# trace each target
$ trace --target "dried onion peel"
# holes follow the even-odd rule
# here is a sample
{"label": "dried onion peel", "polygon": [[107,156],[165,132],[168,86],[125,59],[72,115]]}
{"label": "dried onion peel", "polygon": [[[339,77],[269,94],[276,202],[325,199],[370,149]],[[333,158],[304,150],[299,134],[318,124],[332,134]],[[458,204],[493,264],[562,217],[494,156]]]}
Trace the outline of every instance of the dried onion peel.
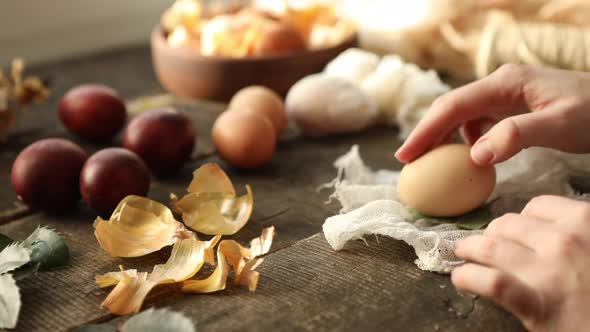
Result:
{"label": "dried onion peel", "polygon": [[216,164],[206,164],[194,172],[193,180],[187,189],[188,194],[179,199],[172,195],[172,205],[175,211],[182,214],[182,219],[187,226],[199,232],[209,235],[219,234],[224,235],[232,235],[238,232],[248,221],[252,212],[254,203],[252,189],[246,185],[247,194],[236,197],[235,190],[230,180],[221,168]]}
{"label": "dried onion peel", "polygon": [[[203,280],[187,280],[183,282],[182,289],[183,292],[197,293],[209,293],[225,289],[227,277],[229,270],[229,265],[232,265],[235,275],[235,284],[248,286],[249,290],[253,292],[257,287],[259,277],[259,273],[255,269],[262,263],[263,259],[257,257],[268,253],[272,244],[275,230],[274,226],[264,229],[261,236],[251,241],[251,244],[256,242],[256,248],[246,248],[242,246],[234,240],[224,240],[220,242],[217,251],[217,267],[210,277]],[[264,248],[264,250],[257,250],[260,248]]]}
{"label": "dried onion peel", "polygon": [[171,256],[165,264],[156,265],[150,274],[143,272],[137,273],[137,270],[132,270],[110,273],[96,277],[96,282],[100,287],[104,287],[112,285],[116,283],[115,287],[106,298],[102,305],[108,308],[111,313],[122,315],[134,313],[139,311],[144,300],[148,294],[156,285],[179,282],[190,278],[196,274],[201,268],[205,262],[212,263],[213,247],[218,243],[221,236],[217,236],[209,241],[199,241],[194,237],[182,240],[174,245],[172,251]]}
{"label": "dried onion peel", "polygon": [[175,220],[171,211],[164,205],[146,198],[137,196],[129,196],[122,200],[114,211],[109,220],[104,220],[98,216],[94,224],[96,237],[101,247],[113,257],[139,257],[157,251],[166,246],[171,245],[182,239],[194,237],[194,233],[190,232],[179,222]]}
{"label": "dried onion peel", "polygon": [[[256,257],[269,252],[274,236],[274,226],[264,229],[261,236],[251,241],[251,247],[247,248],[232,240],[226,240],[219,242],[219,235],[208,241],[200,241],[193,237],[177,242],[174,246],[171,255],[166,264],[155,266],[151,274],[130,270],[108,273],[96,277],[96,281],[100,288],[116,285],[102,304],[112,313],[120,315],[130,314],[139,311],[145,298],[154,287],[159,284],[182,282],[182,291],[189,293],[211,293],[225,289],[227,280],[230,270],[230,266],[234,268],[235,276],[235,283],[248,286],[250,291],[254,291],[258,285],[259,274],[255,269],[262,263],[262,259]],[[210,276],[201,280],[187,280],[195,275],[205,263],[213,264],[213,249],[218,242],[216,268]]]}

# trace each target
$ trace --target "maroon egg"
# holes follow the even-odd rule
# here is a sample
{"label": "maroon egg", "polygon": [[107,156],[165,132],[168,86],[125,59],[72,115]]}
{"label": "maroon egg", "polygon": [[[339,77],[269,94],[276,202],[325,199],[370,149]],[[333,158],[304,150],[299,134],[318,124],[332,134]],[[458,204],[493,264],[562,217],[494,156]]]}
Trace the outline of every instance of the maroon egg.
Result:
{"label": "maroon egg", "polygon": [[23,202],[30,206],[44,211],[57,213],[66,211],[75,208],[80,199],[79,182],[80,172],[87,158],[86,152],[79,145],[64,139],[51,138],[38,141],[25,148],[17,157],[13,165],[11,173],[11,181],[15,192]]}
{"label": "maroon egg", "polygon": [[115,90],[106,86],[98,84],[85,84],[73,88],[66,93],[62,98],[59,104],[59,116],[64,125],[73,133],[80,137],[93,141],[104,141],[112,138],[124,127],[127,115],[126,110],[126,106]]}
{"label": "maroon egg", "polygon": [[104,218],[108,218],[122,199],[129,195],[147,196],[150,184],[150,174],[147,167],[141,158],[131,151],[121,148],[108,148],[99,151],[92,155],[85,163],[80,176],[80,189],[84,201]]}
{"label": "maroon egg", "polygon": [[180,169],[190,158],[196,142],[195,131],[189,118],[183,114],[173,109],[156,109],[141,114],[132,120],[127,127],[124,134],[124,147],[136,153],[142,157],[150,168],[156,175],[165,176],[169,175]]}

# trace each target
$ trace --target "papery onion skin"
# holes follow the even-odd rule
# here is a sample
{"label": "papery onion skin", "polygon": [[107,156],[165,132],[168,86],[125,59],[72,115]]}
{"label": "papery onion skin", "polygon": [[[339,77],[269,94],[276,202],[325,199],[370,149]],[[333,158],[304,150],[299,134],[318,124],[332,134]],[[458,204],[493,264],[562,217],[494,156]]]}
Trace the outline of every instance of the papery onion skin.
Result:
{"label": "papery onion skin", "polygon": [[59,213],[65,212],[76,207],[80,199],[79,182],[80,172],[87,158],[86,152],[79,145],[64,139],[51,138],[38,141],[25,148],[17,157],[13,165],[11,173],[11,180],[13,188],[20,199],[29,206],[48,212]]}

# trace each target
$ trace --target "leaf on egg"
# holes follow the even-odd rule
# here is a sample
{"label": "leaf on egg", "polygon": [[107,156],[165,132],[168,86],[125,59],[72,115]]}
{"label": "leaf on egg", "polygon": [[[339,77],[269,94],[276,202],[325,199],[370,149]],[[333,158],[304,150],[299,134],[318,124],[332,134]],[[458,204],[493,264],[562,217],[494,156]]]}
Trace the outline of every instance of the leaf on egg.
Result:
{"label": "leaf on egg", "polygon": [[166,246],[174,244],[183,239],[194,237],[196,235],[189,231],[179,222],[175,219],[170,209],[162,204],[147,198],[131,195],[122,200],[114,211],[109,220],[104,220],[98,216],[94,224],[96,237],[101,247],[113,257],[139,257],[157,251]]}
{"label": "leaf on egg", "polygon": [[232,235],[238,232],[246,224],[250,217],[254,206],[252,189],[247,185],[245,195],[237,197],[233,185],[223,170],[216,164],[206,164],[194,172],[192,181],[187,189],[188,194],[178,200],[175,195],[171,195],[173,209],[177,212],[182,214],[182,218],[185,224],[192,229],[208,235]]}
{"label": "leaf on egg", "polygon": [[479,230],[486,227],[493,219],[493,216],[489,208],[489,204],[461,216],[444,218],[427,216],[422,214],[415,210],[410,208],[408,209],[415,220],[423,220],[435,224],[456,224],[458,228],[468,230]]}

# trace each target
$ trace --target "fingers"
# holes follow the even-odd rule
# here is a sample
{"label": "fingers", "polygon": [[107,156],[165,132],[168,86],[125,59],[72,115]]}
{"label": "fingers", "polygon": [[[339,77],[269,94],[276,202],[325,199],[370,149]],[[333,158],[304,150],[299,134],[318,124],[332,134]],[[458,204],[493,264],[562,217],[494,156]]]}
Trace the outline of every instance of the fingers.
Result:
{"label": "fingers", "polygon": [[496,269],[475,264],[470,263],[456,268],[452,272],[451,279],[454,285],[458,288],[490,299],[506,309],[512,312],[522,320],[527,321],[534,317],[538,317],[542,316],[542,304],[538,295],[534,290],[511,275]]}
{"label": "fingers", "polygon": [[553,243],[555,239],[556,233],[553,227],[553,222],[537,218],[515,214],[507,214],[491,222],[483,233],[487,236],[499,237],[507,239],[515,242],[534,251],[539,248],[539,243]]}
{"label": "fingers", "polygon": [[536,261],[536,254],[530,249],[515,242],[498,237],[493,236],[475,235],[455,242],[455,254],[460,258],[469,261],[496,268],[502,271],[519,273],[528,270],[532,264]]}
{"label": "fingers", "polygon": [[[434,103],[425,117],[414,130],[401,148],[397,151],[396,156],[401,162],[410,162],[428,150],[466,122],[484,117],[503,118],[511,114],[517,114],[525,111],[522,89],[524,80],[519,70],[515,69],[521,67],[507,66],[485,78],[455,90],[442,97]],[[506,112],[507,108],[510,112]]]}
{"label": "fingers", "polygon": [[464,140],[466,144],[472,145],[483,135],[486,130],[493,125],[494,121],[486,118],[481,118],[483,119],[478,119],[467,122],[460,127],[460,133]]}
{"label": "fingers", "polygon": [[530,217],[549,220],[563,220],[565,215],[577,212],[579,217],[583,220],[590,222],[590,204],[564,197],[545,195],[536,197],[529,201],[529,202],[522,211],[521,214]]}
{"label": "fingers", "polygon": [[481,165],[486,165],[493,164],[504,161],[515,155],[523,149],[533,146],[556,147],[560,140],[555,138],[563,134],[559,125],[556,125],[556,118],[553,112],[534,112],[509,117],[501,121],[493,127],[473,145],[471,156],[474,162]]}

